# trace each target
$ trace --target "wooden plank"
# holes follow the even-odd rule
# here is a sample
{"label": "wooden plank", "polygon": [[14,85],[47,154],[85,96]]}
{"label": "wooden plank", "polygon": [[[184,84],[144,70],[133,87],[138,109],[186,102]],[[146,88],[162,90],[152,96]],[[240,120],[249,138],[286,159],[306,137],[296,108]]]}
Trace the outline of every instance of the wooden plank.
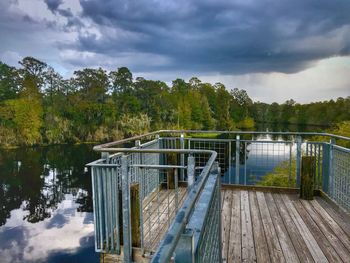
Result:
{"label": "wooden plank", "polygon": [[313,202],[314,205],[318,204],[318,206],[317,207],[321,209],[321,208],[329,214],[334,220],[343,230],[347,235],[349,238],[350,236],[350,216],[343,211],[336,207],[330,204],[322,198],[320,197],[316,197],[316,202]]}
{"label": "wooden plank", "polygon": [[[313,200],[310,202],[314,209],[323,219],[329,226],[337,236],[342,242],[346,248],[350,251],[350,238],[331,216],[316,200]],[[345,223],[350,222],[350,221],[345,221]]]}
{"label": "wooden plank", "polygon": [[152,205],[149,209],[145,211],[144,209],[143,214],[144,214],[143,229],[143,233],[144,247],[148,249],[152,249],[150,248],[151,238],[151,234],[152,228],[153,228],[158,216],[158,213],[164,213],[166,209],[167,203],[167,198],[170,194],[172,196],[175,194],[170,191],[174,191],[172,190],[161,190],[159,193],[159,198],[155,197],[152,201]]}
{"label": "wooden plank", "polygon": [[[144,232],[148,231],[149,227],[150,223],[153,229],[153,225],[158,219],[159,215],[161,215],[168,212],[168,205],[171,210],[175,210],[175,190],[163,190],[161,191],[162,195],[161,194],[159,198],[159,201],[154,200],[155,206],[155,208],[149,216],[149,219],[146,220],[144,224]],[[178,192],[179,198],[179,200],[183,200],[182,199],[186,193],[186,189],[184,188],[179,188]]]}
{"label": "wooden plank", "polygon": [[[266,239],[264,230],[258,205],[256,195],[254,191],[250,191],[249,194],[250,207],[253,229],[254,241],[257,260],[258,263],[262,262],[260,263],[270,262],[270,258]],[[239,262],[237,261],[228,261],[231,262]]]}
{"label": "wooden plank", "polygon": [[221,190],[221,212],[222,212],[224,201],[225,193],[226,191],[225,190]]}
{"label": "wooden plank", "polygon": [[269,212],[263,192],[256,192],[257,198],[258,203],[261,215],[263,225],[266,237],[266,238],[269,242],[268,243],[269,251],[271,262],[285,262],[285,259],[283,255],[282,249],[279,243],[275,229]]}
{"label": "wooden plank", "polygon": [[147,207],[156,196],[161,190],[160,186],[159,188],[157,188],[150,193],[144,198],[143,203],[143,208]]}
{"label": "wooden plank", "polygon": [[[159,233],[160,229],[159,229],[162,225],[160,219],[162,217],[166,214],[168,205],[167,199],[167,198],[161,203],[157,203],[157,209],[153,211],[149,219],[144,225],[143,227],[144,231],[144,244],[145,248],[150,249],[151,249],[151,245],[154,239]],[[174,190],[170,191],[167,191],[167,196],[173,200],[175,195],[173,191]],[[173,205],[170,201],[169,205]]]}
{"label": "wooden plank", "polygon": [[[151,247],[154,252],[157,248],[164,235],[168,229],[169,225],[167,223],[168,218],[168,214],[166,213],[161,214],[160,223],[157,228],[155,225],[151,232],[155,232],[156,234],[154,238],[152,240]],[[175,198],[173,198],[172,202],[169,204],[171,208],[169,212],[170,212],[169,215],[170,225],[176,214],[175,207]],[[184,202],[187,193],[186,189],[181,188],[181,193],[179,193],[179,206],[181,206]]]}
{"label": "wooden plank", "polygon": [[230,236],[230,229],[231,223],[230,225],[231,215],[231,208],[232,202],[231,197],[232,191],[226,191],[225,194],[223,201],[222,218],[221,216],[222,224],[222,235],[223,239],[222,246],[222,256],[223,260],[227,260],[228,256],[228,251],[229,245],[228,247]]}
{"label": "wooden plank", "polygon": [[267,186],[247,185],[240,185],[226,184],[222,184],[221,187],[221,189],[226,190],[239,190],[256,191],[263,192],[282,193],[287,193],[294,194],[299,193],[299,189],[298,188],[282,187]]}
{"label": "wooden plank", "polygon": [[308,213],[317,225],[337,253],[341,259],[345,262],[349,260],[350,259],[350,255],[348,251],[343,244],[339,238],[337,237],[338,233],[334,233],[330,227],[323,219],[314,209],[310,202],[305,200],[301,200],[301,202]]}
{"label": "wooden plank", "polygon": [[286,207],[289,212],[289,213],[305,242],[307,247],[309,250],[315,262],[329,262],[320,247],[303,220],[298,212],[287,195],[280,195],[283,200]]}
{"label": "wooden plank", "polygon": [[241,231],[242,237],[242,262],[254,262],[256,261],[256,257],[254,244],[254,240],[250,213],[249,198],[248,191],[241,191],[241,215],[242,233]]}
{"label": "wooden plank", "polygon": [[305,262],[310,263],[314,262],[313,258],[310,252],[307,248],[306,244],[303,239],[296,226],[293,220],[289,214],[285,205],[280,195],[276,194],[273,194],[273,198],[286,227],[286,229],[290,237],[296,252],[297,252],[300,262]]}
{"label": "wooden plank", "polygon": [[241,225],[240,204],[240,192],[238,191],[227,191],[231,193],[232,207],[231,215],[230,230],[230,237],[228,247],[228,255],[227,262],[241,262],[242,257],[241,256],[242,247],[241,244]]}
{"label": "wooden plank", "polygon": [[[100,263],[111,263],[124,262],[123,259],[124,255],[123,254],[123,250],[121,250],[121,254],[119,255],[113,254],[109,254],[101,253],[100,256]],[[132,256],[133,262],[143,263],[147,263],[151,261],[151,258],[148,256],[143,255],[143,253],[141,249],[137,248],[133,248],[132,251]]]}
{"label": "wooden plank", "polygon": [[158,207],[158,203],[160,203],[164,202],[164,201],[167,196],[167,190],[160,190],[154,195],[152,195],[152,199],[150,201],[148,198],[147,203],[143,201],[143,220],[144,224],[153,214],[153,213]]}
{"label": "wooden plank", "polygon": [[341,258],[339,257],[337,253],[324,235],[317,225],[312,219],[303,206],[300,201],[301,200],[296,200],[292,203],[309,229],[311,230],[312,234],[315,238],[316,239],[319,246],[322,250],[324,254],[330,262],[342,262]]}
{"label": "wooden plank", "polygon": [[289,236],[282,219],[277,209],[276,205],[272,196],[271,193],[265,193],[265,198],[268,209],[269,209],[271,218],[275,228],[284,257],[286,262],[299,262],[299,259],[295,250],[292,242]]}

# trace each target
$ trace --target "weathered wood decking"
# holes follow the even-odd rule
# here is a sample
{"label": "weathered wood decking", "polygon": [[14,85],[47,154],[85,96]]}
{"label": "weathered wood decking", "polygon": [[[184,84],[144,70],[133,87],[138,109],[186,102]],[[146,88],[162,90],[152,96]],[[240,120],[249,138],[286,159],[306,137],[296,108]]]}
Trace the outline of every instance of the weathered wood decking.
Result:
{"label": "weathered wood decking", "polygon": [[[287,189],[282,192],[270,192],[270,188],[256,188],[244,187],[240,188],[230,187],[224,187],[221,192],[222,204],[222,256],[225,262],[317,262],[350,262],[350,216],[333,206],[320,196],[310,201],[300,200],[294,189]],[[171,220],[174,216],[175,196],[175,190],[162,190],[147,198],[144,202],[143,207],[145,242],[145,248],[155,251],[168,226],[168,214]],[[101,262],[105,263],[114,262],[122,262],[120,256],[101,254]],[[140,250],[134,250],[135,262],[149,262],[149,258],[143,257]],[[186,194],[186,188],[179,188],[179,204],[183,204]]]}
{"label": "weathered wood decking", "polygon": [[349,216],[343,212],[336,209],[319,196],[311,201],[300,200],[297,194],[276,193],[228,188],[222,191],[222,257],[228,262],[350,262],[350,223]]}

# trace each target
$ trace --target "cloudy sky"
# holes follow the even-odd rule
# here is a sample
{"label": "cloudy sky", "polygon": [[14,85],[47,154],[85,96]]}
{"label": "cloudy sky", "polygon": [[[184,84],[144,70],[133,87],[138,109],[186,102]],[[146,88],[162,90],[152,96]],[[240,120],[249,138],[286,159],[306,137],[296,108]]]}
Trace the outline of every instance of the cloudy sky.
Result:
{"label": "cloudy sky", "polygon": [[33,56],[48,63],[66,77],[70,76],[75,69],[86,67],[103,67],[107,69],[115,69],[122,66],[128,66],[135,75],[168,82],[179,77],[187,80],[194,75],[207,82],[222,82],[229,88],[245,88],[253,99],[268,102],[282,102],[290,98],[303,102],[329,99],[350,95],[350,0],[182,0],[171,1],[163,0],[0,0],[0,60],[14,66],[24,56]]}

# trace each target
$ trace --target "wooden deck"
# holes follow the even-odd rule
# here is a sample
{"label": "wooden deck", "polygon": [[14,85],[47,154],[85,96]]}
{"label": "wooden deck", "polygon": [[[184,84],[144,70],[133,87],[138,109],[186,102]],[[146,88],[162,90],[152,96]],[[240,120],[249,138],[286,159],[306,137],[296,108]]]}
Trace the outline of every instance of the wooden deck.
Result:
{"label": "wooden deck", "polygon": [[[310,262],[350,262],[350,216],[329,203],[325,199],[318,197],[311,201],[300,200],[294,189],[283,192],[272,192],[267,188],[239,188],[230,187],[222,189],[222,256],[225,262]],[[155,251],[161,239],[167,230],[169,222],[174,218],[175,196],[175,190],[162,190],[151,195],[143,202],[144,232],[144,243],[145,251]],[[101,262],[122,262],[122,256],[101,254]],[[134,262],[149,262],[149,257],[142,255],[141,249],[134,249]],[[179,206],[183,203],[186,196],[186,188],[179,188]]]}
{"label": "wooden deck", "polygon": [[[145,253],[154,252],[157,248],[165,233],[175,216],[176,199],[178,203],[178,207],[181,207],[187,194],[187,187],[180,187],[176,190],[172,189],[162,189],[151,194],[143,201],[143,220],[144,224],[142,225],[144,240],[144,249]],[[100,261],[104,263],[115,262],[122,262],[123,255],[101,254]],[[146,257],[143,257],[141,249],[133,249],[133,254],[135,262],[147,262],[150,260]]]}
{"label": "wooden deck", "polygon": [[157,248],[161,240],[172,221],[175,216],[175,206],[176,200],[175,196],[177,192],[178,207],[181,207],[185,199],[187,192],[186,188],[180,186],[177,191],[175,190],[161,190],[155,193],[148,198],[143,202],[143,220],[144,246],[146,250],[151,251],[155,251]]}
{"label": "wooden deck", "polygon": [[350,220],[348,215],[332,206],[319,196],[311,201],[300,200],[297,194],[276,193],[237,189],[222,189],[222,256],[226,262],[350,262]]}

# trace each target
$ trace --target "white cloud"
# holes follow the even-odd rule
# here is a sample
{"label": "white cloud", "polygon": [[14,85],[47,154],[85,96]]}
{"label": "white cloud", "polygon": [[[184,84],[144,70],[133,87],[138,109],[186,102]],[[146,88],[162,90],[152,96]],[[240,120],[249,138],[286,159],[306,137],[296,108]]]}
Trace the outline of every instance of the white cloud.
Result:
{"label": "white cloud", "polygon": [[294,74],[287,74],[274,72],[272,73],[259,73],[239,75],[217,75],[199,76],[202,81],[214,83],[221,82],[228,88],[238,88],[247,90],[248,94],[255,100],[259,100],[265,102],[283,102],[291,98],[301,103],[324,100],[334,99],[341,96],[343,97],[350,96],[350,56],[345,57],[336,57],[320,60],[315,66]]}
{"label": "white cloud", "polygon": [[21,56],[20,54],[14,51],[6,51],[0,54],[0,60],[7,64],[11,66],[18,66],[18,61],[20,61],[22,57]]}
{"label": "white cloud", "polygon": [[[44,262],[53,252],[58,251],[73,252],[81,248],[81,239],[93,236],[94,226],[92,222],[86,223],[84,221],[88,213],[75,211],[79,205],[74,201],[72,194],[65,194],[65,200],[58,204],[57,210],[54,211],[51,217],[39,222],[33,224],[23,220],[24,216],[28,214],[28,211],[25,211],[21,208],[11,211],[11,216],[1,230],[2,231],[18,229],[18,232],[23,233],[23,240],[13,239],[10,245],[4,248],[0,248],[0,257],[6,262],[20,263],[21,262]],[[66,220],[61,227],[55,227],[53,222],[56,215],[61,215]],[[23,260],[18,256],[23,254]]]}

